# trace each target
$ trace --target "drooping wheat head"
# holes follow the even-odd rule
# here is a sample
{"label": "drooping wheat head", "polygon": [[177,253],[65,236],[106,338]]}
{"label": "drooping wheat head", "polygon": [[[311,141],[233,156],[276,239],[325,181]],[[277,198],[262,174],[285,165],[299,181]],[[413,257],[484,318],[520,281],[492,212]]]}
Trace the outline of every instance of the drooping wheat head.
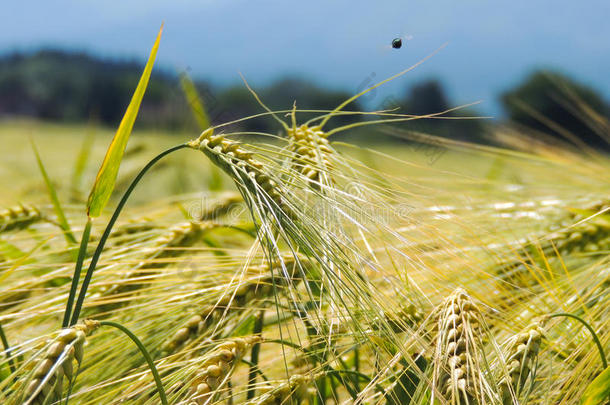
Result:
{"label": "drooping wheat head", "polygon": [[291,210],[285,203],[282,196],[288,191],[282,189],[269,171],[264,169],[264,164],[253,157],[253,153],[246,150],[239,142],[227,139],[222,135],[214,135],[214,129],[210,128],[202,133],[199,138],[188,143],[189,147],[202,151],[213,163],[232,177],[242,192],[247,191],[255,195],[261,195],[261,189],[269,200],[263,202],[267,208],[272,205],[285,215],[290,216]]}
{"label": "drooping wheat head", "polygon": [[519,399],[526,387],[526,382],[533,382],[535,379],[536,364],[541,343],[544,332],[539,322],[535,322],[520,333],[510,339],[505,346],[505,360],[508,374],[500,377],[500,385],[502,393],[502,400],[505,405],[513,404],[515,399]]}
{"label": "drooping wheat head", "polygon": [[99,327],[99,322],[92,320],[85,320],[83,324],[78,324],[70,328],[62,330],[57,337],[50,342],[43,359],[39,361],[25,390],[24,403],[33,404],[41,404],[46,402],[54,393],[57,397],[61,397],[63,390],[63,377],[65,376],[70,382],[74,377],[73,361],[76,360],[79,365],[82,362],[86,337],[92,332]]}

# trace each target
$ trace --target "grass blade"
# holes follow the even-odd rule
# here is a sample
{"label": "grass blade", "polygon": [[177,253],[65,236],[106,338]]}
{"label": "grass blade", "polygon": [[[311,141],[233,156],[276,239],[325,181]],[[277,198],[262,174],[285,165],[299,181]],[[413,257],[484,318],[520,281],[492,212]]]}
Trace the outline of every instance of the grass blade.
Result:
{"label": "grass blade", "polygon": [[61,205],[55,189],[42,162],[40,155],[33,141],[30,140],[37,162],[39,168],[44,179],[48,193],[56,215],[58,223],[63,232],[68,244],[76,244],[77,242],[71,230]]}
{"label": "grass blade", "polygon": [[610,368],[607,368],[589,384],[580,400],[580,405],[596,405],[606,403],[606,402],[610,396]]}
{"label": "grass blade", "polygon": [[[187,102],[190,108],[192,113],[196,120],[200,130],[203,131],[210,127],[211,122],[205,108],[203,101],[200,97],[194,83],[186,73],[182,73],[180,76],[180,83]],[[223,186],[223,181],[221,171],[214,164],[209,167],[210,176],[208,182],[208,189],[211,191],[220,191]]]}
{"label": "grass blade", "polygon": [[128,336],[136,345],[147,363],[155,381],[160,400],[163,405],[167,405],[168,403],[166,395],[160,376],[152,359],[148,351],[138,337],[128,329],[124,326],[115,322],[109,321],[103,321],[99,325],[106,326],[110,326],[120,330]]}
{"label": "grass blade", "polygon": [[180,83],[187,102],[201,130],[207,129],[210,125],[210,121],[205,109],[202,101],[199,96],[195,85],[186,73],[182,73],[180,76]]}
{"label": "grass blade", "polygon": [[107,203],[113,190],[122,158],[145,92],[149,81],[156,56],[163,28],[163,26],[161,26],[155,42],[151,51],[150,55],[139,82],[117,131],[109,147],[103,162],[99,170],[94,184],[88,199],[87,206],[87,216],[94,218],[99,216]]}
{"label": "grass blade", "polygon": [[76,196],[80,197],[81,189],[82,178],[87,165],[93,144],[95,136],[95,127],[92,125],[87,131],[86,135],[76,159],[73,171],[71,184],[73,189],[74,199]]}

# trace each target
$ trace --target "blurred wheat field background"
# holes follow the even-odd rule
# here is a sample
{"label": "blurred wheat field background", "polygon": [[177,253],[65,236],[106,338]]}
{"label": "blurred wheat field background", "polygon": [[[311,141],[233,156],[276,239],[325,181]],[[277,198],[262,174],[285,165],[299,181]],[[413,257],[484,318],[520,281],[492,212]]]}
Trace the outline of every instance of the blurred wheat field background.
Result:
{"label": "blurred wheat field background", "polygon": [[[244,80],[265,117],[278,127],[276,132],[247,131],[208,122],[203,106],[191,105],[203,133],[131,130],[154,62],[160,34],[118,131],[92,125],[53,124],[24,120],[6,120],[1,123],[2,157],[0,169],[0,320],[3,349],[0,361],[0,401],[9,404],[352,404],[605,404],[610,388],[606,353],[610,343],[608,328],[610,224],[608,190],[610,159],[593,147],[547,139],[532,132],[497,125],[488,136],[494,141],[485,145],[405,131],[400,123],[413,120],[456,119],[442,111],[419,117],[389,110],[361,114],[342,110],[350,99],[333,110],[303,111],[295,104],[279,112],[271,111]],[[585,119],[595,122],[601,140],[606,142],[608,123],[576,102]],[[359,120],[327,129],[326,122],[351,113]],[[371,142],[380,132],[404,139],[403,143]]]}

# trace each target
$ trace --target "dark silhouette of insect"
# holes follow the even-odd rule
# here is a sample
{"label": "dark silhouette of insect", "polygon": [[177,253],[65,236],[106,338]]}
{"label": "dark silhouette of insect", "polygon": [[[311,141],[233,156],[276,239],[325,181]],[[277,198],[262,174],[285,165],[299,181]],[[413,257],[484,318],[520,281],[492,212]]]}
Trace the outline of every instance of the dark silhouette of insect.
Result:
{"label": "dark silhouette of insect", "polygon": [[407,45],[409,41],[413,39],[413,35],[402,35],[395,37],[390,43],[386,43],[379,48],[385,52],[389,52],[393,49],[401,49],[402,47]]}

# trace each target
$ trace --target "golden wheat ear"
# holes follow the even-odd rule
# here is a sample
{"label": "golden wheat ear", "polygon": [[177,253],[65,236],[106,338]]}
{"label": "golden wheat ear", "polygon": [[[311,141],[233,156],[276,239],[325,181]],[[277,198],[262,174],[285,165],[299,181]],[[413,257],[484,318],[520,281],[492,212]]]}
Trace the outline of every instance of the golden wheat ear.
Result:
{"label": "golden wheat ear", "polygon": [[259,104],[260,105],[269,113],[270,113],[273,118],[281,124],[283,128],[287,131],[290,129],[288,125],[275,114],[269,107],[264,104],[258,95],[249,85],[247,81],[244,76],[240,73],[239,73],[245,85],[250,92]]}
{"label": "golden wheat ear", "polygon": [[397,78],[413,70],[422,64],[442,50],[449,43],[445,43],[433,52],[421,60],[410,67],[372,86],[367,88],[344,101],[332,111],[328,114],[326,114],[319,125],[320,130],[327,123],[330,118],[349,104],[364,95],[380,86]]}

